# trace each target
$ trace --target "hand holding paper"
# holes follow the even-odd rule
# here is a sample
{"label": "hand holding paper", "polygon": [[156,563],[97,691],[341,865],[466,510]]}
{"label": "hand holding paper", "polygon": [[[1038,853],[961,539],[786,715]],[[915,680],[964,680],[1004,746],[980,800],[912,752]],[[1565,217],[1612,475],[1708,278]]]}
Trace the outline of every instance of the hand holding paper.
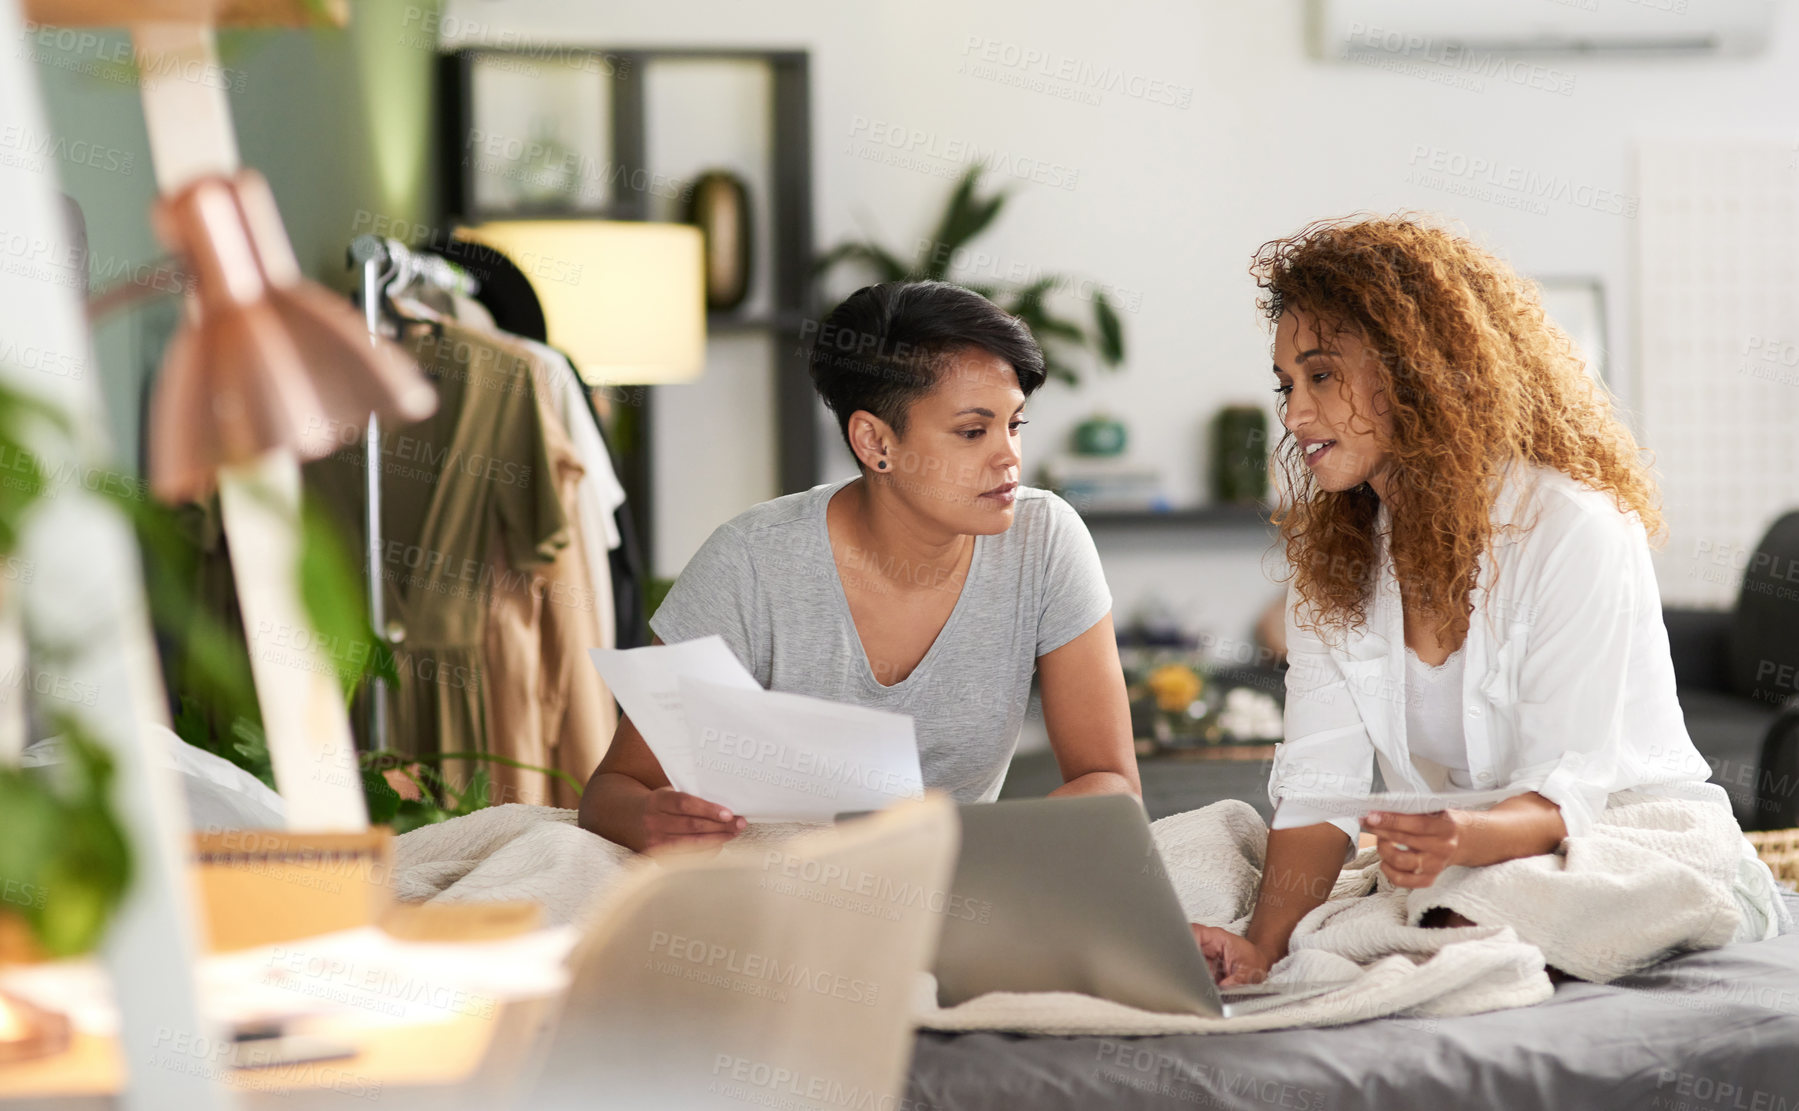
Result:
{"label": "hand holding paper", "polygon": [[755,820],[827,820],[839,812],[879,810],[903,799],[922,797],[923,791],[912,720],[907,716],[783,692],[746,691],[684,678],[680,685],[694,758],[695,794],[717,801]]}
{"label": "hand holding paper", "polygon": [[[693,759],[678,681],[684,676],[727,687],[760,692],[761,688],[720,636],[711,636],[681,643],[624,650],[591,649],[589,655],[623,708],[655,754],[672,786],[685,793],[698,794],[692,784]],[[726,805],[726,800],[711,799]]]}
{"label": "hand holding paper", "polygon": [[805,696],[762,690],[720,637],[713,636],[683,643],[620,651],[592,650],[595,663],[677,790],[719,805],[752,820],[827,820],[844,811],[876,810],[923,793],[914,729],[910,717]]}

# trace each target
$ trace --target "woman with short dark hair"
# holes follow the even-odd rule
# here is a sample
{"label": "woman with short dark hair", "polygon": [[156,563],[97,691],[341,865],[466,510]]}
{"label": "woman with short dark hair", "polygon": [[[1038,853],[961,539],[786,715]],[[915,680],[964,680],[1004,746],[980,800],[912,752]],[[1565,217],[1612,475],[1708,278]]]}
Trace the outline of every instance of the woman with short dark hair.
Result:
{"label": "woman with short dark hair", "polygon": [[[859,476],[757,505],[717,529],[690,562],[650,623],[660,643],[719,634],[763,686],[912,716],[924,785],[968,803],[997,797],[1029,706],[1032,675],[1040,670],[1044,721],[1065,783],[1054,794],[1139,793],[1126,693],[1116,647],[1109,594],[1091,538],[1074,510],[1053,494],[1019,484],[1025,401],[1045,380],[1042,352],[1026,326],[976,293],[942,282],[891,282],[859,289],[819,323],[810,371],[859,465]],[[725,842],[745,825],[722,805],[676,791],[627,716],[582,797],[582,827],[634,849]]]}

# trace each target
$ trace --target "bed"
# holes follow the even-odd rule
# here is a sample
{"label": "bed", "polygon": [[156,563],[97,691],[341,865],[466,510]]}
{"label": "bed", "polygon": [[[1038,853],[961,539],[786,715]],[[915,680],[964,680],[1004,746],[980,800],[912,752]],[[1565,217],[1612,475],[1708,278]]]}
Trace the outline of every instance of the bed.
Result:
{"label": "bed", "polygon": [[[1448,1019],[1384,1019],[1339,1027],[1200,1036],[1058,1037],[980,1033],[918,1033],[905,1102],[880,1104],[880,1111],[1088,1111],[1092,1109],[1193,1108],[1324,1111],[1480,1108],[1663,1111],[1799,1111],[1799,931],[1766,941],[1686,954],[1605,986],[1570,981],[1543,1004]],[[598,886],[624,866],[618,851],[576,827],[572,812],[508,805],[409,833],[396,845],[395,889],[403,899],[463,901],[528,898],[542,902],[551,921],[575,921]],[[1799,916],[1799,898],[1787,897],[1787,906]]]}
{"label": "bed", "polygon": [[[1318,1111],[1472,1108],[1661,1111],[1799,1111],[1799,932],[1761,942],[1684,955],[1611,985],[1564,982],[1549,1001],[1536,1006],[1450,1019],[1386,1019],[1333,1028],[1227,1035],[1138,1038],[1064,1038],[920,1032],[904,1111],[1091,1111],[1095,1109],[1194,1108]],[[1788,906],[1799,914],[1799,897],[1788,896]]]}

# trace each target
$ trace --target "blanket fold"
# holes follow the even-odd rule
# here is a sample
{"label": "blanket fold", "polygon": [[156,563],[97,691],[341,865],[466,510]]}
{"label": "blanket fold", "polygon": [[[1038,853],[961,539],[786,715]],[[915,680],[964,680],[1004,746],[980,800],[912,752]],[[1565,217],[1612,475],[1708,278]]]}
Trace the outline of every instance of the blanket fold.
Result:
{"label": "blanket fold", "polygon": [[[1743,919],[1735,896],[1744,839],[1731,812],[1723,806],[1628,791],[1615,793],[1589,833],[1565,840],[1559,853],[1517,859],[1479,868],[1449,867],[1430,888],[1414,890],[1406,899],[1406,920],[1415,926],[1431,909],[1442,907],[1476,922],[1504,922],[1543,953],[1548,965],[1586,981],[1605,982],[1636,972],[1676,952],[1722,947],[1734,938]],[[1777,904],[1770,882],[1767,898]]]}

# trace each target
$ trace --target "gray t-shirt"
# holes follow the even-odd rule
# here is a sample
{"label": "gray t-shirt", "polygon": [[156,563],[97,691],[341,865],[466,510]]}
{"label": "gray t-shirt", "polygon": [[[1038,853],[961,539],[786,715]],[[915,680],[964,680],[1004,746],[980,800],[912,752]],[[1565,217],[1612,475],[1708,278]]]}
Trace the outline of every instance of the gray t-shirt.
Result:
{"label": "gray t-shirt", "polygon": [[[764,687],[910,715],[914,721],[924,785],[950,793],[959,802],[989,801],[998,796],[1026,714],[1036,660],[1090,629],[1110,611],[1112,601],[1091,536],[1073,508],[1050,492],[1019,486],[1013,523],[1005,533],[978,536],[958,601],[927,654],[902,682],[884,687],[875,678],[855,627],[829,540],[825,507],[848,479],[759,504],[718,528],[690,561],[650,622],[655,633],[668,644],[719,634]],[[851,572],[907,578],[906,567],[873,567],[873,556],[844,553]]]}

